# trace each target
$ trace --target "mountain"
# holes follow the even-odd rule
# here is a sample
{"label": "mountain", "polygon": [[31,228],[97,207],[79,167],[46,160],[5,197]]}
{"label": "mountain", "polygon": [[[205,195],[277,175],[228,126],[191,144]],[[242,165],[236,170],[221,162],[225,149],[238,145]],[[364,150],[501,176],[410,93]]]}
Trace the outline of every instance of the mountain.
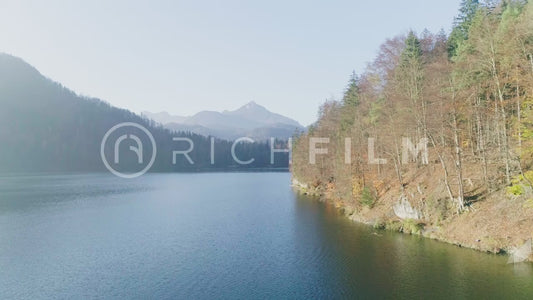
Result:
{"label": "mountain", "polygon": [[186,117],[178,116],[173,116],[166,112],[155,113],[151,114],[146,112],[141,113],[144,114],[150,114],[150,119],[157,120],[158,120],[158,122],[162,124],[173,123],[181,123],[185,121]]}
{"label": "mountain", "polygon": [[249,102],[249,103],[234,111],[224,111],[223,114],[251,121],[262,123],[264,125],[283,124],[301,128],[302,126],[296,121],[284,116],[269,111],[264,107],[258,104],[253,101]]}
{"label": "mountain", "polygon": [[[100,155],[101,140],[109,129],[122,122],[133,122],[144,126],[155,138],[157,149],[157,156],[151,171],[190,171],[202,169],[277,168],[287,168],[289,158],[277,153],[275,164],[270,164],[270,147],[267,143],[240,144],[237,148],[240,157],[246,160],[252,156],[256,161],[248,165],[239,165],[231,158],[231,143],[225,140],[215,139],[215,163],[210,162],[211,140],[207,137],[189,132],[172,131],[162,127],[154,122],[125,109],[114,107],[99,99],[80,96],[60,84],[45,77],[36,69],[21,59],[10,55],[0,53],[0,172],[99,171],[106,171]],[[177,142],[173,141],[173,137],[187,137],[194,142],[194,151],[189,154],[195,164],[191,164],[182,155],[175,164],[172,164],[172,151],[184,148]],[[136,157],[122,159],[127,164],[137,164]],[[144,161],[150,161],[148,150]],[[195,125],[189,125],[192,129],[199,127]],[[172,120],[183,121],[172,116]]]}
{"label": "mountain", "polygon": [[305,130],[298,122],[282,115],[271,112],[264,107],[252,101],[241,107],[233,111],[225,111],[221,112],[211,111],[202,111],[190,117],[173,116],[166,112],[157,113],[143,112],[142,115],[161,124],[166,128],[177,131],[187,131],[206,136],[214,136],[222,139],[233,140],[240,137],[250,137],[257,140],[264,140],[272,137],[280,139],[286,139],[294,135],[295,131],[296,132]]}

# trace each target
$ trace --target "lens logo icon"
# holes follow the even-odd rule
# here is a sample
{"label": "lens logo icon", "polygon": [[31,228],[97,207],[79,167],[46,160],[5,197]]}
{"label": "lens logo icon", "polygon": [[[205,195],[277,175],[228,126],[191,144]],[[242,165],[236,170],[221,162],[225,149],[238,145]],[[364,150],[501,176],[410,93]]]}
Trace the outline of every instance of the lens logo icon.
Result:
{"label": "lens logo icon", "polygon": [[[148,171],[152,166],[155,161],[157,150],[155,140],[152,134],[142,125],[132,122],[126,122],[115,125],[107,131],[102,140],[100,149],[101,159],[108,170],[115,175],[119,177],[129,179],[139,177]],[[120,171],[113,167],[109,162],[106,156],[106,146],[109,139],[109,144],[114,138],[114,142],[112,145],[113,163],[116,167],[121,163],[121,154],[125,154],[121,150],[121,145],[123,145],[122,149],[129,144],[128,151],[131,151],[135,158],[135,163],[141,167],[144,163],[144,152],[145,148],[142,140],[139,136],[140,132],[144,134],[151,143],[152,154],[148,163],[144,168],[139,171],[131,173]],[[110,138],[115,132],[121,132],[120,136],[116,137]]]}

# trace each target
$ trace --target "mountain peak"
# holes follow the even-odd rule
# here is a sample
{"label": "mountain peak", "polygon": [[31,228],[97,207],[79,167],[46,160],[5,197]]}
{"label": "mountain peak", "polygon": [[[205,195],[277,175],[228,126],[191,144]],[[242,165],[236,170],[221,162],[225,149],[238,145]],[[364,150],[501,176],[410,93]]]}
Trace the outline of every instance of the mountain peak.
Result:
{"label": "mountain peak", "polygon": [[9,54],[0,52],[0,78],[4,79],[4,75],[6,77],[5,80],[18,80],[31,78],[32,80],[36,80],[41,81],[45,79],[38,70],[22,59],[18,57],[13,56]]}
{"label": "mountain peak", "polygon": [[238,109],[233,111],[225,111],[224,114],[234,116],[251,121],[265,125],[271,125],[279,123],[280,124],[290,125],[296,127],[302,127],[299,123],[287,117],[272,112],[263,106],[258,104],[253,101],[251,101],[246,104]]}
{"label": "mountain peak", "polygon": [[258,110],[262,110],[266,111],[268,110],[264,107],[258,104],[254,101],[251,101],[246,104],[235,111],[245,111]]}
{"label": "mountain peak", "polygon": [[254,101],[250,101],[236,110],[219,112],[213,111],[202,111],[190,117],[186,117],[182,120],[170,122],[166,119],[167,114],[151,114],[146,112],[143,114],[162,124],[167,124],[167,128],[174,130],[190,131],[205,135],[211,135],[230,140],[240,136],[249,136],[265,138],[270,135],[274,137],[283,138],[288,138],[294,133],[295,129],[304,129],[298,122],[282,115],[271,112],[267,109]]}
{"label": "mountain peak", "polygon": [[248,102],[246,105],[245,103],[245,107],[246,107],[261,106],[259,105],[254,101],[252,101]]}

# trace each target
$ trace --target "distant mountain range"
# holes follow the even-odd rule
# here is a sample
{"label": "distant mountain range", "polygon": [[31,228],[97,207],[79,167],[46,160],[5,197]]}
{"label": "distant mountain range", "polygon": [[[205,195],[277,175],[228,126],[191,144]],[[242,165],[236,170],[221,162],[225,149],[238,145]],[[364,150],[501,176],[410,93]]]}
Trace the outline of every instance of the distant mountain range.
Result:
{"label": "distant mountain range", "polygon": [[202,111],[192,116],[187,117],[171,115],[167,112],[153,113],[144,111],[142,115],[147,118],[151,119],[171,130],[178,131],[187,131],[206,136],[214,136],[222,139],[233,140],[242,137],[249,137],[258,140],[264,140],[272,137],[280,139],[286,139],[292,136],[297,132],[304,130],[303,126],[296,121],[287,117],[271,112],[264,107],[252,101],[236,110],[219,112],[213,111]]}
{"label": "distant mountain range", "polygon": [[[21,59],[7,54],[0,53],[0,174],[7,172],[92,171],[106,171],[100,153],[102,139],[109,129],[122,122],[132,122],[143,126],[154,136],[157,147],[157,156],[151,170],[157,172],[170,172],[203,170],[284,169],[288,168],[288,156],[284,153],[277,153],[275,163],[271,163],[271,145],[265,142],[247,143],[240,143],[234,152],[244,160],[255,158],[252,163],[245,165],[238,164],[233,158],[231,141],[215,138],[213,142],[210,138],[190,132],[181,132],[167,129],[146,118],[125,109],[115,107],[99,99],[80,96],[58,83],[44,76],[36,69]],[[274,124],[279,121],[288,122],[282,117],[263,111],[257,107],[252,107],[247,115],[245,107],[242,111],[219,113],[204,112],[192,117],[183,119],[167,116],[171,122],[184,122],[191,127],[197,122],[211,126],[227,123],[228,127],[246,124],[250,128],[264,124]],[[194,164],[181,155],[174,164],[172,152],[183,148],[183,144],[174,141],[173,137],[186,137],[194,143],[194,150],[189,155]],[[121,160],[125,170],[133,170],[139,166],[138,157],[131,155],[132,151],[127,151]],[[143,151],[143,161],[150,161],[149,151]],[[286,148],[286,144],[278,139],[275,146]],[[108,153],[112,153],[112,142],[103,149]],[[164,120],[165,114],[160,114],[158,120]],[[299,124],[289,123],[295,127]]]}

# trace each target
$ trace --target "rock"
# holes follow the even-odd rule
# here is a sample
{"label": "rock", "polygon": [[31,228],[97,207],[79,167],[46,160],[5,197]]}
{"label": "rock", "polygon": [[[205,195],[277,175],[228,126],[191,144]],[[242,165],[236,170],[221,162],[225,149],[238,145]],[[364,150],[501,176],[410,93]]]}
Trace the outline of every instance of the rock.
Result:
{"label": "rock", "polygon": [[393,208],[395,215],[402,219],[411,219],[418,220],[422,218],[422,216],[421,212],[414,208],[413,208],[405,195],[401,195],[399,201],[393,207]]}

